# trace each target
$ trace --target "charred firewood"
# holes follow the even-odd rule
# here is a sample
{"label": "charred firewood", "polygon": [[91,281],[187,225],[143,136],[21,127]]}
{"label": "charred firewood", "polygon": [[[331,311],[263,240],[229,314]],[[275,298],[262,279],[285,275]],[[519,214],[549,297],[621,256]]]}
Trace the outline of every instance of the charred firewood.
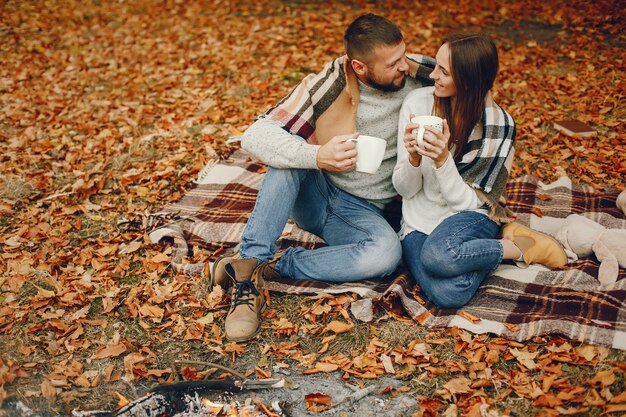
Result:
{"label": "charred firewood", "polygon": [[211,380],[189,381],[156,385],[147,396],[142,397],[115,411],[72,411],[72,417],[170,417],[182,412],[202,411],[203,405],[201,395],[214,391],[222,393],[233,393],[247,390],[269,388],[279,388],[284,386],[284,380],[239,380],[226,379],[222,380]]}

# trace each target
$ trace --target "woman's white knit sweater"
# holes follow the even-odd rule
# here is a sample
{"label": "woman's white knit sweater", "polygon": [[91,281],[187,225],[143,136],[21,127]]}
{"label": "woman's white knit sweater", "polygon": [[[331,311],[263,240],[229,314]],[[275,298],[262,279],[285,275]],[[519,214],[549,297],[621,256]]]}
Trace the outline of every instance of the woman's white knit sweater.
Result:
{"label": "woman's white knit sweater", "polygon": [[[419,167],[412,166],[409,161],[409,155],[404,145],[404,134],[410,115],[431,115],[434,102],[434,87],[426,87],[414,90],[406,98],[400,112],[398,135],[398,157],[392,178],[394,186],[403,199],[402,208],[402,227],[400,233],[401,238],[415,230],[429,234],[446,218],[456,213],[467,210],[475,210],[487,215],[487,210],[481,209],[483,203],[478,197],[473,188],[466,184],[457,169],[451,153],[446,161],[440,168],[436,168],[434,161],[430,158],[422,156]],[[482,124],[478,123],[470,137],[480,137],[482,133]]]}

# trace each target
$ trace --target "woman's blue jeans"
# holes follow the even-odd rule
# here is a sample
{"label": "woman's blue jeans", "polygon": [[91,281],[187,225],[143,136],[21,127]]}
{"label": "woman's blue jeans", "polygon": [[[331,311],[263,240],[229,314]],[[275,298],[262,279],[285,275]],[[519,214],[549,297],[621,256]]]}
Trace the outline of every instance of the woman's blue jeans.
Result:
{"label": "woman's blue jeans", "polygon": [[321,237],[328,246],[310,250],[299,247],[290,247],[285,250],[275,268],[283,275],[297,279],[345,282],[385,276],[394,272],[401,260],[402,250],[400,241],[396,233],[383,216],[382,210],[364,200],[339,189],[328,180],[322,171],[316,170],[268,168],[257,198],[254,209],[245,227],[240,248],[241,258],[255,258],[264,263],[273,257],[277,249],[276,241],[280,236],[290,216],[299,227]]}
{"label": "woman's blue jeans", "polygon": [[501,264],[503,256],[503,248],[500,242],[495,239],[499,230],[498,224],[483,214],[472,211],[464,211],[448,217],[429,235],[416,231],[410,233],[402,240],[403,258],[411,273],[430,301],[440,308],[459,308],[468,303],[489,273]]}

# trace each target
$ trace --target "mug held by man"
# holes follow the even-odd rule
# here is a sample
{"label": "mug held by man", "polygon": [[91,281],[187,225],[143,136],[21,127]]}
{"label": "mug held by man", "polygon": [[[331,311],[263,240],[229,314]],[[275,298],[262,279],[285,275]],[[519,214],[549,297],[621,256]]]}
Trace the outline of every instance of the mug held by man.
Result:
{"label": "mug held by man", "polygon": [[412,123],[419,124],[419,128],[413,131],[416,136],[417,145],[420,149],[425,150],[424,145],[424,136],[433,134],[424,128],[427,126],[431,127],[436,130],[441,131],[443,130],[443,119],[437,116],[426,115],[424,116],[414,116],[411,120]]}
{"label": "mug held by man", "polygon": [[383,139],[376,137],[364,135],[359,135],[357,139],[352,139],[356,144],[356,149],[357,153],[356,160],[356,171],[371,174],[375,173],[381,165],[385,151],[387,142]]}

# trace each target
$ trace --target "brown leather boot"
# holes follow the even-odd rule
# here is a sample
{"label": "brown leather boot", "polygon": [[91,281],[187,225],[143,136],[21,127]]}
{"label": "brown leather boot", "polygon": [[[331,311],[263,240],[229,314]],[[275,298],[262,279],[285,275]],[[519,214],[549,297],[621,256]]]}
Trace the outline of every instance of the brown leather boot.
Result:
{"label": "brown leather boot", "polygon": [[502,231],[502,237],[510,239],[521,251],[525,264],[540,264],[551,267],[561,267],[567,264],[568,258],[561,243],[549,235],[536,231],[516,222],[512,222],[503,226]]}
{"label": "brown leather boot", "polygon": [[210,286],[209,290],[210,292],[215,285],[220,285],[223,289],[227,289],[231,285],[232,281],[225,269],[225,265],[235,260],[241,259],[238,251],[233,254],[223,255],[217,258],[214,262],[211,269]]}
{"label": "brown leather boot", "polygon": [[265,287],[262,275],[256,274],[257,264],[257,259],[241,259],[234,260],[224,266],[227,273],[233,281],[234,285],[231,306],[225,321],[225,333],[228,340],[236,342],[246,341],[254,337],[260,331],[260,313],[265,304],[265,300],[263,292]]}
{"label": "brown leather boot", "polygon": [[252,275],[258,275],[262,278],[264,282],[269,280],[270,281],[277,278],[281,278],[281,274],[275,269],[275,263],[265,262],[259,265]]}

